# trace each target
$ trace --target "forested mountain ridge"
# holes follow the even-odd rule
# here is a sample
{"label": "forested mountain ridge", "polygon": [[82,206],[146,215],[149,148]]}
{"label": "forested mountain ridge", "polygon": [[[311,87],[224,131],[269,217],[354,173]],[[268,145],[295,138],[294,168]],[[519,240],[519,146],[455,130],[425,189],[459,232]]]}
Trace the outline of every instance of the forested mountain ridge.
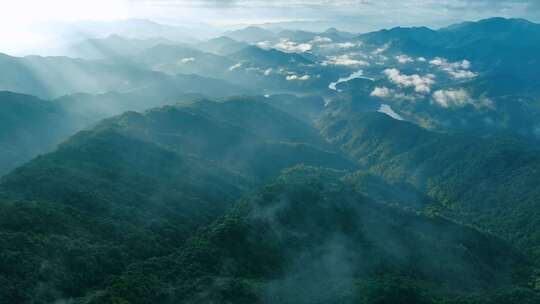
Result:
{"label": "forested mountain ridge", "polygon": [[[53,100],[45,100],[29,95],[5,91],[0,91],[0,176],[41,154],[52,151],[59,144],[78,131],[91,127],[102,119],[120,114],[126,111],[141,111],[155,106],[159,106],[168,103],[166,98],[155,97],[151,98],[147,96],[137,94],[112,92],[95,95],[82,93],[64,96]],[[183,100],[190,100],[189,96],[178,96]]]}
{"label": "forested mountain ridge", "polygon": [[48,152],[54,148],[56,144],[61,142],[75,131],[81,127],[81,123],[75,117],[71,117],[63,108],[53,102],[42,100],[32,96],[2,91],[0,93],[0,176],[22,164],[38,154]]}
{"label": "forested mountain ridge", "polygon": [[302,161],[314,165],[330,164],[341,169],[354,168],[354,163],[336,151],[322,139],[315,128],[266,103],[248,98],[238,97],[218,102],[207,100],[201,100],[183,105],[164,107],[150,110],[142,114],[131,112],[112,119],[103,121],[97,128],[113,128],[122,133],[151,142],[182,153],[190,153],[219,163],[223,166],[241,174],[247,174],[251,178],[261,178],[278,174],[281,169]]}
{"label": "forested mountain ridge", "polygon": [[[224,213],[242,193],[247,193],[257,180],[273,178],[283,168],[303,163],[344,168],[355,166],[337,153],[324,151],[312,145],[316,132],[305,124],[306,142],[275,142],[290,137],[283,125],[263,136],[264,128],[250,132],[243,128],[207,116],[192,114],[200,110],[223,106],[214,102],[201,102],[199,108],[196,103],[183,110],[183,106],[154,109],[143,115],[132,112],[105,121],[91,130],[80,132],[58,147],[56,151],[39,157],[3,177],[0,184],[2,216],[1,222],[3,255],[1,277],[5,283],[0,294],[7,302],[23,302],[48,303],[61,297],[76,298],[87,295],[104,284],[108,278],[132,263],[163,255],[180,244],[198,229]],[[280,117],[282,123],[290,123],[301,131],[302,122],[263,103],[247,105],[253,115],[275,115],[266,121]],[[255,147],[243,145],[242,141],[255,141]],[[228,166],[223,163],[223,159],[237,159]],[[232,108],[246,102],[232,100]],[[212,144],[211,150],[205,150],[205,146],[196,142]],[[17,236],[22,243],[11,243]],[[258,116],[244,116],[249,120]],[[278,161],[268,162],[277,157]]]}
{"label": "forested mountain ridge", "polygon": [[89,60],[64,57],[46,57],[38,56],[16,57],[0,54],[0,67],[4,72],[0,77],[0,89],[10,91],[33,95],[47,99],[57,98],[69,94],[80,93],[101,94],[113,91],[123,93],[134,93],[145,94],[153,97],[158,96],[175,97],[181,94],[190,93],[203,93],[210,96],[219,97],[241,94],[250,92],[247,88],[233,85],[224,80],[196,75],[174,73],[173,75],[147,69],[142,63],[138,64],[126,59],[108,60]]}
{"label": "forested mountain ridge", "polygon": [[[223,217],[201,231],[170,255],[132,266],[129,270],[116,278],[103,294],[97,294],[89,303],[110,303],[120,299],[133,303],[174,302],[196,303],[212,301],[222,303],[380,303],[376,301],[408,301],[412,303],[452,303],[459,299],[464,303],[472,303],[481,297],[463,295],[483,291],[482,298],[487,302],[494,299],[509,300],[513,298],[536,301],[536,295],[520,285],[518,277],[528,277],[518,269],[526,269],[526,259],[491,237],[487,237],[469,228],[464,228],[439,218],[428,218],[381,205],[355,193],[338,179],[342,172],[316,168],[298,167],[286,171],[276,180],[241,202]],[[514,288],[506,284],[517,284]]]}
{"label": "forested mountain ridge", "polygon": [[538,257],[540,241],[538,233],[540,223],[533,210],[539,209],[540,193],[536,186],[540,180],[540,154],[538,149],[517,140],[498,138],[481,138],[465,135],[436,133],[425,130],[408,122],[398,121],[379,113],[367,113],[338,116],[329,115],[325,119],[321,131],[326,137],[356,158],[362,168],[392,183],[406,183],[429,196],[437,202],[433,205],[422,206],[464,223],[473,224],[513,242],[533,256]]}
{"label": "forested mountain ridge", "polygon": [[[321,304],[540,304],[540,131],[539,24],[520,19],[492,18],[435,29],[424,27],[400,27],[363,34],[351,33],[332,28],[322,32],[269,24],[225,32],[207,28],[215,39],[194,29],[207,26],[193,23],[189,29],[142,20],[94,24],[101,35],[80,36],[89,25],[82,26],[66,52],[54,57],[0,55],[0,91],[0,110],[0,303],[31,304],[199,304],[274,303]],[[219,16],[249,2],[220,4]],[[201,33],[197,40],[181,38],[188,32]],[[219,4],[186,4],[195,10]]]}
{"label": "forested mountain ridge", "polygon": [[[529,287],[533,279],[534,262],[502,241],[478,231],[438,217],[429,217],[385,205],[387,201],[374,192],[356,192],[367,187],[397,187],[382,181],[359,180],[355,165],[318,136],[313,127],[263,102],[243,97],[219,102],[202,100],[182,105],[161,107],[142,113],[130,112],[105,120],[92,129],[80,132],[59,146],[58,150],[39,157],[2,178],[0,183],[2,242],[4,248],[1,279],[5,282],[0,295],[9,302],[47,303],[65,297],[79,303],[148,303],[159,301],[164,303],[213,301],[224,302],[250,302],[347,303],[406,298],[419,303],[432,303],[462,298],[463,303],[516,298],[534,301],[536,295]],[[320,169],[302,166],[279,173],[283,169],[308,164],[335,169]],[[307,292],[290,292],[287,287],[292,284]],[[380,120],[379,115],[365,114],[373,123]],[[330,287],[323,293],[320,283]],[[385,286],[391,286],[394,292],[388,293]]]}

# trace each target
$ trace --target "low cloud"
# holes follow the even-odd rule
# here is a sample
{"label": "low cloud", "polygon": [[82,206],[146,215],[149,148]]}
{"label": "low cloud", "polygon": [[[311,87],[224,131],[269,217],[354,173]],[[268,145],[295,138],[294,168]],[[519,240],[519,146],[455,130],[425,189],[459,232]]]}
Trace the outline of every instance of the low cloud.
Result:
{"label": "low cloud", "polygon": [[262,49],[268,50],[273,48],[274,44],[273,42],[269,41],[260,41],[255,44],[256,46]]}
{"label": "low cloud", "polygon": [[242,63],[238,63],[234,65],[230,67],[229,66],[229,71],[233,71],[241,67],[242,65]]}
{"label": "low cloud", "polygon": [[343,42],[341,43],[331,43],[319,45],[320,48],[332,50],[337,50],[341,49],[342,50],[346,50],[354,48],[358,48],[362,46],[362,42]]}
{"label": "low cloud", "polygon": [[377,55],[379,55],[385,52],[390,48],[391,44],[392,43],[387,43],[382,46],[376,49],[372,52],[372,54]]}
{"label": "low cloud", "polygon": [[282,39],[277,43],[270,41],[265,41],[257,42],[256,45],[258,47],[267,50],[272,49],[276,49],[284,52],[291,53],[304,53],[312,50],[312,43],[299,43],[292,41],[288,39]]}
{"label": "low cloud", "polygon": [[468,79],[476,77],[478,73],[475,73],[469,70],[471,68],[471,64],[468,60],[464,60],[456,62],[450,62],[444,58],[438,57],[430,61],[430,65],[438,67],[441,70],[448,73],[452,78],[457,79]]}
{"label": "low cloud", "polygon": [[411,63],[415,61],[414,59],[406,55],[397,55],[399,56],[395,56],[395,58],[399,63],[404,64]]}
{"label": "low cloud", "polygon": [[463,70],[458,70],[456,71],[448,71],[448,72],[453,78],[458,79],[466,79],[475,78],[477,75],[478,74],[471,71]]}
{"label": "low cloud", "polygon": [[184,58],[179,61],[180,64],[186,64],[184,63],[194,62],[195,60],[195,58],[194,57],[190,57],[188,58]]}
{"label": "low cloud", "polygon": [[328,65],[345,66],[357,67],[360,66],[370,66],[369,62],[352,58],[351,55],[345,54],[346,55],[335,56],[331,56],[326,59],[328,60],[323,61],[322,64],[324,66]]}
{"label": "low cloud", "polygon": [[398,69],[393,68],[384,70],[384,74],[387,76],[388,80],[400,87],[410,87],[414,88],[415,92],[420,93],[426,94],[431,92],[431,87],[435,82],[435,75],[431,74],[428,74],[424,76],[421,76],[417,74],[409,75],[402,74]]}
{"label": "low cloud", "polygon": [[370,96],[384,99],[405,100],[413,102],[417,100],[422,98],[422,96],[420,95],[408,95],[402,92],[396,92],[398,91],[382,86],[384,87],[375,87],[371,93],[370,92]]}
{"label": "low cloud", "polygon": [[445,108],[456,107],[460,107],[472,103],[470,95],[463,89],[457,90],[438,90],[433,93],[433,100],[440,106]]}
{"label": "low cloud", "polygon": [[320,48],[330,50],[346,50],[354,48],[361,47],[362,46],[362,42],[358,41],[353,42],[349,41],[345,42],[334,43],[333,40],[327,37],[315,36],[309,43],[313,45],[317,45]]}
{"label": "low cloud", "polygon": [[468,105],[472,105],[478,108],[481,107],[493,107],[493,102],[489,98],[483,97],[479,99],[473,99],[470,95],[466,90],[462,89],[456,89],[454,90],[438,90],[433,93],[433,99],[436,104],[444,108],[458,107],[462,107]]}
{"label": "low cloud", "polygon": [[375,87],[373,91],[370,94],[370,96],[375,97],[383,98],[387,98],[391,97],[394,93],[394,91],[386,87]]}
{"label": "low cloud", "polygon": [[310,79],[311,77],[311,76],[306,74],[306,75],[301,76],[294,74],[286,76],[286,80],[289,81],[306,81]]}
{"label": "low cloud", "polygon": [[285,52],[292,53],[304,53],[310,51],[312,48],[312,44],[308,43],[297,43],[293,41],[286,39],[281,39],[278,43],[274,45],[274,48]]}
{"label": "low cloud", "polygon": [[326,44],[334,42],[331,39],[327,37],[315,36],[311,43],[316,44]]}
{"label": "low cloud", "polygon": [[244,70],[247,72],[261,72],[261,68],[259,67],[248,67]]}

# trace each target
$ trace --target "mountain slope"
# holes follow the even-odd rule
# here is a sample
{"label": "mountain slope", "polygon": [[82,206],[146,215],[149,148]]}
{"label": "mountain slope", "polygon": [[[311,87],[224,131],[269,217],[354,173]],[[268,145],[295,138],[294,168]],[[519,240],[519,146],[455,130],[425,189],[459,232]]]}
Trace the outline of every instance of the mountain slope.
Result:
{"label": "mountain slope", "polygon": [[[184,243],[186,238],[221,215],[237,199],[260,181],[275,177],[281,169],[303,163],[347,169],[355,166],[338,153],[323,150],[316,146],[320,139],[312,138],[316,133],[311,127],[263,103],[245,100],[233,100],[222,103],[205,101],[188,106],[166,107],[152,110],[142,114],[131,112],[106,120],[91,130],[79,132],[61,145],[54,152],[40,156],[3,177],[0,182],[0,243],[3,249],[0,261],[0,301],[48,303],[67,298],[78,298],[91,295],[109,285],[112,278],[129,268],[131,264],[147,261],[169,254]],[[239,116],[230,115],[230,121],[224,121],[215,109],[237,111]],[[250,118],[266,117],[259,129],[252,127]],[[273,129],[262,127],[273,122],[286,124]],[[300,138],[301,133],[290,133],[285,125],[304,132],[304,136]],[[250,117],[240,120],[247,112],[251,113]]]}
{"label": "mountain slope", "polygon": [[214,77],[220,77],[235,63],[228,58],[209,53],[205,53],[189,47],[183,46],[161,44],[146,50],[140,54],[134,57],[134,60],[143,64],[147,65],[153,70],[165,72],[172,75],[180,73],[187,74],[196,74],[201,76]]}
{"label": "mountain slope", "polygon": [[112,58],[138,54],[139,53],[160,44],[176,44],[172,41],[158,38],[150,39],[130,39],[114,34],[101,39],[88,39],[70,46],[67,51],[69,55],[89,59],[99,59]]}
{"label": "mountain slope", "polygon": [[0,55],[0,67],[5,73],[0,74],[0,90],[6,90],[28,94],[48,99],[75,93],[101,94],[112,91],[123,93],[130,93],[145,94],[155,98],[173,98],[184,93],[202,93],[214,97],[220,97],[248,93],[248,90],[237,85],[233,85],[225,81],[193,75],[169,75],[159,72],[149,70],[139,64],[135,64],[131,61],[118,60],[114,62],[104,61],[95,61],[62,57],[49,57],[31,56],[22,58]]}
{"label": "mountain slope", "polygon": [[270,40],[274,40],[278,38],[278,35],[277,35],[271,31],[258,27],[254,26],[250,26],[245,28],[237,30],[227,32],[223,35],[238,41],[251,42],[256,42]]}
{"label": "mountain slope", "polygon": [[[152,98],[148,96],[113,92],[96,95],[82,93],[64,96],[53,100],[42,100],[32,96],[5,91],[0,93],[0,176],[40,154],[51,151],[60,143],[78,131],[91,126],[105,118],[120,114],[126,111],[141,111],[168,103],[167,99],[156,96]],[[188,100],[190,96],[176,95],[181,100]]]}
{"label": "mountain slope", "polygon": [[[359,185],[358,175],[339,180],[357,167],[340,153],[332,150],[313,127],[263,102],[246,98],[235,98],[219,102],[200,100],[187,105],[167,106],[140,113],[130,112],[105,120],[91,130],[80,132],[61,145],[56,151],[39,157],[6,175],[0,180],[0,261],[0,302],[49,303],[69,299],[77,303],[201,303],[214,301],[220,303],[350,303],[380,299],[392,303],[397,299],[407,299],[412,303],[434,303],[440,300],[452,301],[462,296],[471,297],[471,303],[488,303],[502,292],[505,298],[535,301],[538,296],[527,287],[532,275],[533,265],[527,258],[501,240],[444,219],[407,212],[359,194],[354,190],[386,184],[371,180],[366,186]],[[303,164],[334,169],[321,169],[302,166],[289,170],[273,182],[281,170]],[[367,131],[378,133],[376,115]],[[413,125],[403,133],[414,134]],[[247,195],[235,208],[236,199]],[[388,294],[386,285],[396,292]],[[392,145],[392,152],[402,146]],[[261,183],[267,185],[253,192]]]}
{"label": "mountain slope", "polygon": [[[194,43],[199,41],[193,36],[193,29],[184,27],[167,25],[158,23],[151,20],[145,19],[129,18],[131,19],[113,20],[107,22],[99,21],[83,21],[75,23],[74,30],[78,37],[105,37],[116,34],[131,39],[153,39],[157,38],[186,43]],[[198,31],[202,36],[204,31]]]}
{"label": "mountain slope", "polygon": [[220,37],[211,39],[205,42],[200,43],[196,45],[197,49],[210,53],[218,55],[227,55],[239,51],[244,48],[248,46],[248,44],[244,42],[239,42],[235,40],[225,36]]}
{"label": "mountain slope", "polygon": [[98,128],[113,128],[124,134],[159,144],[170,149],[184,153],[194,154],[219,163],[232,170],[247,175],[251,178],[265,178],[278,174],[280,169],[302,162],[317,165],[328,165],[342,169],[354,168],[354,165],[338,153],[332,151],[313,127],[293,117],[262,102],[246,98],[234,98],[219,102],[200,100],[188,105],[169,106],[149,111],[143,114],[127,113],[119,117],[104,121]]}
{"label": "mountain slope", "polygon": [[49,101],[42,100],[32,96],[7,92],[0,92],[0,176],[38,154],[47,152],[51,150],[64,139],[83,126],[74,118],[59,105]]}
{"label": "mountain slope", "polygon": [[[437,56],[457,60],[467,59],[485,69],[503,73],[511,73],[515,75],[534,75],[536,69],[540,63],[536,55],[540,49],[540,25],[521,19],[490,18],[476,22],[469,22],[453,25],[436,31],[425,27],[415,28],[397,28],[364,34],[359,37],[367,43],[377,45],[388,43],[391,50],[398,53],[402,52],[409,55],[433,57]],[[516,65],[520,65],[521,69],[511,68]]]}
{"label": "mountain slope", "polygon": [[409,123],[395,120],[378,113],[366,113],[347,116],[327,117],[321,131],[326,137],[356,158],[362,167],[392,183],[406,183],[434,199],[438,203],[424,207],[459,221],[475,225],[510,240],[532,256],[540,255],[540,219],[532,210],[536,210],[540,201],[540,190],[535,186],[540,179],[540,155],[538,149],[516,141],[502,138],[489,138],[485,139],[462,135],[449,135],[427,131]]}
{"label": "mountain slope", "polygon": [[286,53],[279,51],[275,49],[265,50],[255,46],[249,46],[235,53],[229,55],[228,57],[239,61],[245,61],[256,65],[260,67],[270,68],[274,68],[284,66],[304,64],[305,65],[309,64],[313,64],[313,62],[298,54],[294,53]]}
{"label": "mountain slope", "polygon": [[467,22],[456,24],[440,30],[440,32],[448,36],[446,40],[456,46],[465,45],[479,41],[492,41],[509,46],[520,47],[538,45],[540,44],[540,25],[523,19],[509,19],[497,17],[482,20],[475,22]]}
{"label": "mountain slope", "polygon": [[[522,257],[498,240],[439,218],[427,218],[377,204],[354,192],[338,180],[342,172],[302,167],[298,167],[287,171],[276,180],[262,188],[235,208],[180,247],[171,255],[136,265],[115,279],[105,293],[90,297],[90,303],[110,303],[116,299],[137,303],[164,302],[200,303],[205,302],[228,303],[376,303],[434,303],[480,292],[509,290],[507,299],[533,300],[539,297],[525,288],[512,292],[512,284],[520,285],[527,276],[526,272],[520,273],[527,266]],[[484,292],[480,303],[489,303],[490,296]]]}
{"label": "mountain slope", "polygon": [[[3,251],[0,275],[2,281],[9,280],[0,293],[4,302],[53,302],[64,297],[68,298],[81,296],[104,282],[108,276],[118,272],[134,261],[161,255],[177,245],[199,226],[213,219],[232,203],[242,191],[242,180],[214,165],[191,156],[185,156],[170,152],[150,143],[139,141],[108,130],[80,133],[61,146],[58,151],[38,158],[3,178],[0,185],[2,196],[1,239]],[[14,243],[12,238],[19,238],[21,243]]]}

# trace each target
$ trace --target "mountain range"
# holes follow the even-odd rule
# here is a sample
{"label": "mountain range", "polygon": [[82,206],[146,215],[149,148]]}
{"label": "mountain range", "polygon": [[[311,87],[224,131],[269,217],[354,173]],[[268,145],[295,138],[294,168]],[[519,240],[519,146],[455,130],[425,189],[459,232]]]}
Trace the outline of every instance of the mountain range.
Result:
{"label": "mountain range", "polygon": [[364,303],[475,304],[540,303],[540,189],[540,99],[538,67],[540,25],[521,19],[493,18],[435,30],[425,27],[397,28],[362,34],[349,33],[332,28],[320,33],[289,29],[271,30],[253,26],[209,39],[179,39],[186,29],[138,21],[143,30],[136,34],[128,23],[116,26],[118,33],[109,33],[109,24],[103,24],[104,35],[96,35],[72,45],[69,52],[58,57],[0,55],[0,257],[0,303],[60,304],[235,303]]}

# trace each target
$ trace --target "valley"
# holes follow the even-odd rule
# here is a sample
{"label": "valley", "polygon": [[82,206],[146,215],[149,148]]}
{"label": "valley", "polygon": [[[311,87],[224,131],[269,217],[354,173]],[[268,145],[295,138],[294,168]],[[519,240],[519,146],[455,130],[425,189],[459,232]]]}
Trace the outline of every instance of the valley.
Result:
{"label": "valley", "polygon": [[69,43],[60,55],[0,56],[0,303],[65,304],[235,303],[491,304],[540,303],[540,128],[540,24],[522,19],[496,17],[442,27],[398,27],[358,34],[333,28],[321,31],[251,26],[221,32],[213,38],[192,38],[181,28],[142,20],[116,24],[116,30],[92,36]]}

